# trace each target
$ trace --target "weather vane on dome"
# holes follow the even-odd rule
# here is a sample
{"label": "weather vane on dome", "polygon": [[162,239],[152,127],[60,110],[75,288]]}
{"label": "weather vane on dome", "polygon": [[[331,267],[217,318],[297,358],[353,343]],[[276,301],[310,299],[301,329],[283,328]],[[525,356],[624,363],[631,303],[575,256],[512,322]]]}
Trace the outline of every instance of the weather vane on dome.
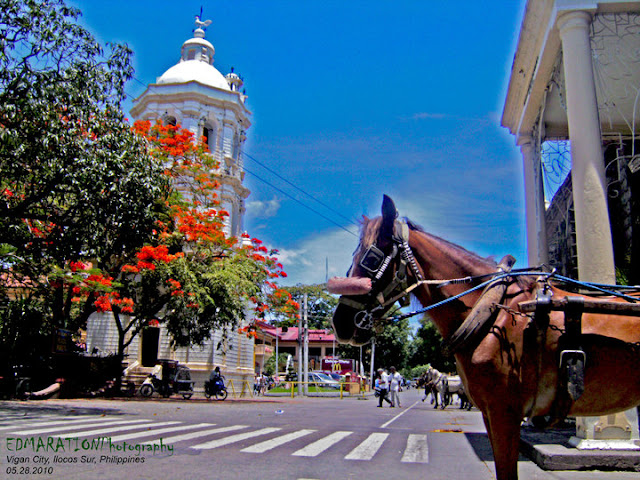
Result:
{"label": "weather vane on dome", "polygon": [[207,29],[206,28],[213,22],[210,20],[202,21],[200,20],[200,16],[196,16],[196,18],[195,23],[197,28]]}
{"label": "weather vane on dome", "polygon": [[202,5],[200,11],[199,15],[196,15],[196,19],[195,21],[196,27],[204,30],[213,22],[210,20],[203,21],[199,20],[203,17],[203,9]]}

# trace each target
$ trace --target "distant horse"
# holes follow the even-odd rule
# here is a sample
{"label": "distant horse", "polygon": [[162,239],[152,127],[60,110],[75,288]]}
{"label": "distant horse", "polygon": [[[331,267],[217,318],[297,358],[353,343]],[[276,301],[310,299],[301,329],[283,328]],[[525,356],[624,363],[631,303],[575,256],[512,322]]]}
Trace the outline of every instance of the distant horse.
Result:
{"label": "distant horse", "polygon": [[[431,367],[425,374],[432,391],[432,396],[435,400],[434,409],[439,406],[442,410],[452,403],[453,396],[457,395],[460,401],[460,409],[470,409],[470,404],[464,389],[464,386],[459,375],[450,375],[439,372],[437,369]],[[438,403],[438,396],[440,400]]]}
{"label": "distant horse", "polygon": [[437,384],[441,382],[442,378],[442,374],[435,369],[431,367],[418,379],[417,385],[424,388],[424,396],[422,400],[423,402],[431,394],[431,403],[434,404],[434,408],[438,408],[439,404],[438,399],[439,393],[437,388]]}
{"label": "distant horse", "polygon": [[[398,221],[396,208],[391,199],[385,195],[382,206],[382,216],[363,222],[360,241],[347,278],[329,281],[329,290],[342,295],[333,317],[334,330],[340,342],[361,345],[371,340],[373,328],[385,328],[384,316],[391,306],[411,292],[425,307],[438,306],[428,312],[449,350],[454,352],[458,369],[467,393],[482,414],[492,446],[498,480],[517,480],[520,428],[523,418],[551,415],[600,416],[626,410],[640,404],[640,319],[629,313],[618,315],[589,312],[582,314],[579,332],[580,351],[586,356],[580,394],[568,394],[559,366],[560,352],[568,351],[563,345],[574,322],[561,311],[542,309],[534,314],[523,314],[518,307],[536,298],[536,292],[553,299],[581,298],[583,302],[591,299],[559,289],[549,280],[524,275],[498,276],[497,270],[508,271],[516,260],[508,256],[498,265],[492,260],[482,258],[454,244],[423,231],[409,221]],[[478,287],[491,278],[496,279],[483,290]],[[615,299],[616,303],[628,310],[624,299]],[[468,279],[464,281],[443,281],[451,279]]]}
{"label": "distant horse", "polygon": [[441,388],[442,408],[443,409],[447,406],[452,403],[453,395],[457,396],[460,402],[460,409],[471,410],[471,404],[465,391],[464,385],[459,375],[444,375]]}

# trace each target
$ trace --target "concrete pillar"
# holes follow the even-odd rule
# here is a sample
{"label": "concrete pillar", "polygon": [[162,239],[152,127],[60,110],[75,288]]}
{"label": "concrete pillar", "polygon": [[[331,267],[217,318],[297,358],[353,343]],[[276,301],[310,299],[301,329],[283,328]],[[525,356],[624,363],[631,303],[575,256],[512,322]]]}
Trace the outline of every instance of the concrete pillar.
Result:
{"label": "concrete pillar", "polygon": [[[584,11],[568,11],[560,14],[557,23],[562,43],[569,131],[571,146],[573,194],[576,226],[579,280],[615,284],[615,270],[608,208],[599,116],[598,112],[589,35],[591,15]],[[638,420],[636,408],[622,414],[599,417],[577,417],[577,434],[572,443],[579,448],[638,448]]]}
{"label": "concrete pillar", "polygon": [[546,234],[544,192],[540,158],[535,156],[535,144],[531,135],[523,135],[518,140],[523,159],[525,202],[525,211],[527,238],[528,266],[536,266],[548,262],[548,248]]}
{"label": "concrete pillar", "polygon": [[587,11],[571,11],[559,15],[558,26],[562,43],[569,131],[571,146],[573,193],[577,241],[579,280],[615,284],[615,272],[611,232],[608,212],[600,126],[592,64],[589,31],[591,16]]}

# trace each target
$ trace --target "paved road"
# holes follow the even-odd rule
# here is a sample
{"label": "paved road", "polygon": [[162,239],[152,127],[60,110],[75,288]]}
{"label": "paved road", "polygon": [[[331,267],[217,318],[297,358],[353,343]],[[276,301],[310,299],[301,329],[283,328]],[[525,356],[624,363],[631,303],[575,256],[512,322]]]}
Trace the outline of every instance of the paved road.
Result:
{"label": "paved road", "polygon": [[[418,390],[403,392],[403,408],[377,408],[374,399],[261,399],[257,401],[208,401],[157,400],[151,401],[61,400],[38,402],[0,402],[0,478],[95,479],[293,479],[447,479],[467,478],[471,480],[495,478],[491,452],[480,415],[477,411],[467,412],[452,408],[437,412],[426,402],[421,402]],[[522,457],[518,468],[523,479],[618,479],[637,478],[637,473],[567,472],[546,472]]]}

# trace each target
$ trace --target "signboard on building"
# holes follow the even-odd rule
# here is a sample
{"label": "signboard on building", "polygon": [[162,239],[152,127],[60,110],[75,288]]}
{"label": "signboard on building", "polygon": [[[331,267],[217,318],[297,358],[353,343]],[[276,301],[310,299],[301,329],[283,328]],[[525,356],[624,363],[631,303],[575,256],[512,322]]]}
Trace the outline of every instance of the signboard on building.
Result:
{"label": "signboard on building", "polygon": [[354,366],[355,362],[353,359],[341,359],[330,357],[324,357],[321,362],[321,370],[326,371],[335,372],[341,374],[345,374],[354,370]]}
{"label": "signboard on building", "polygon": [[71,350],[70,347],[72,339],[72,333],[74,333],[69,330],[63,329],[57,329],[53,341],[53,353],[67,353]]}

